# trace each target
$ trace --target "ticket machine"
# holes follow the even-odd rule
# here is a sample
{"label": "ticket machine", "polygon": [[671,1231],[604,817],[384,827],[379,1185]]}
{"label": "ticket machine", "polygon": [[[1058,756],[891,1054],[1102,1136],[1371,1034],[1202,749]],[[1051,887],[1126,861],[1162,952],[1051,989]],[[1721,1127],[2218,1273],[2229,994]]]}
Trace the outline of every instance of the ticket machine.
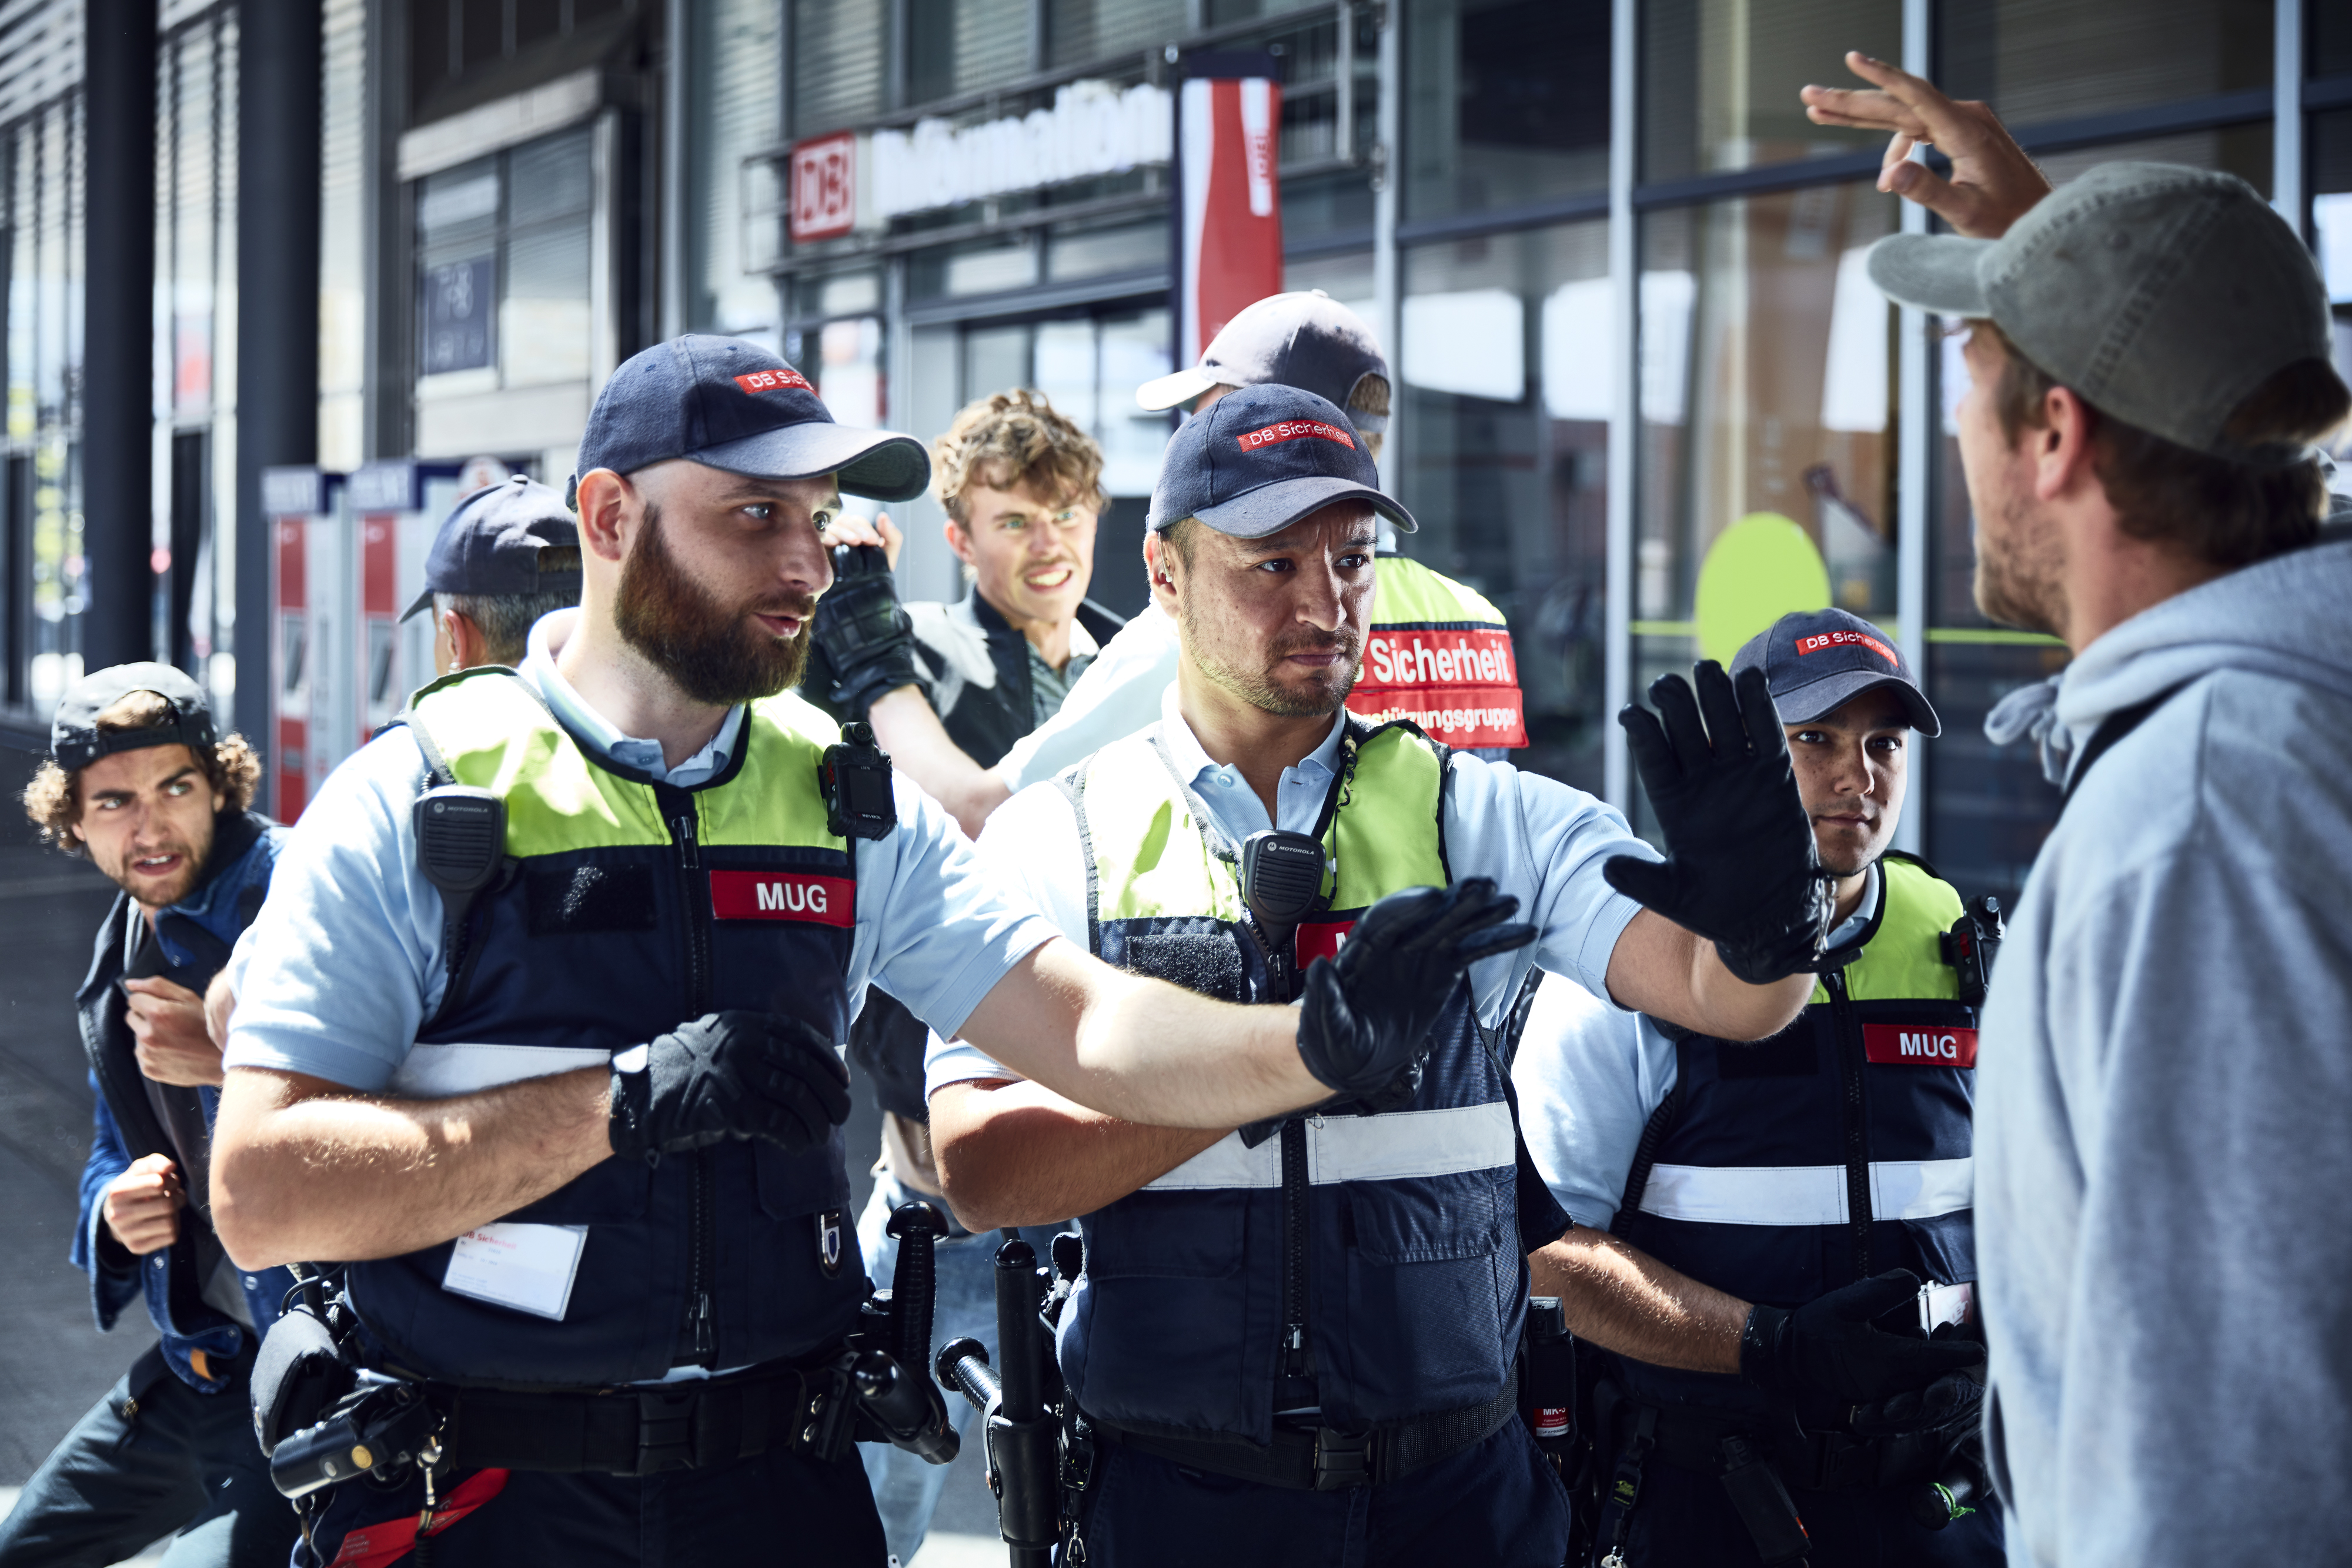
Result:
{"label": "ticket machine", "polygon": [[352,476],[349,489],[357,531],[357,621],[352,650],[358,678],[358,745],[402,711],[410,694],[434,679],[432,619],[422,615],[403,624],[398,618],[423,591],[425,563],[436,531],[459,495],[459,465],[403,459],[367,464]]}
{"label": "ticket machine", "polygon": [[272,536],[271,764],[268,810],[280,821],[294,821],[336,760],[352,749],[347,738],[356,723],[350,659],[338,656],[353,621],[349,517],[344,476],[309,466],[266,468],[261,477],[262,508]]}

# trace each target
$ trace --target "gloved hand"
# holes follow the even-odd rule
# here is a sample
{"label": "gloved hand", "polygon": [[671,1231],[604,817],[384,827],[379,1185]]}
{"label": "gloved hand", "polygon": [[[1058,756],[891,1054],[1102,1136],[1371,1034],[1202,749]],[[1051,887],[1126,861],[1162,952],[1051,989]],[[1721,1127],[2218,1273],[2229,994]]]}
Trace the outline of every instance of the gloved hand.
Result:
{"label": "gloved hand", "polygon": [[916,685],[929,698],[929,686],[915,658],[911,622],[900,604],[886,552],[880,546],[843,546],[834,547],[835,584],[819,599],[811,633],[835,672],[835,683],[828,696],[848,719],[864,719],[875,700],[898,687]]}
{"label": "gloved hand", "polygon": [[1534,926],[1507,921],[1518,907],[1516,898],[1497,895],[1492,879],[1469,877],[1446,889],[1421,888],[1392,894],[1372,905],[1353,927],[1336,959],[1319,958],[1307,969],[1297,1040],[1302,1061],[1315,1078],[1344,1095],[1381,1095],[1424,1053],[1426,1034],[1472,963],[1526,946],[1537,936]]}
{"label": "gloved hand", "polygon": [[1872,1321],[1916,1297],[1921,1281],[1908,1270],[1896,1270],[1850,1284],[1790,1311],[1759,1304],[1752,1307],[1740,1341],[1740,1375],[1768,1391],[1791,1396],[1823,1393],[1844,1404],[1864,1404],[1925,1388],[1941,1377],[1983,1361],[1983,1347],[1967,1341],[1936,1341],[1893,1333],[1874,1327]]}
{"label": "gloved hand", "polygon": [[1711,660],[1696,666],[1697,694],[1677,674],[1664,675],[1649,688],[1657,715],[1630,704],[1618,716],[1665,841],[1667,858],[1662,864],[1622,855],[1611,858],[1601,869],[1612,886],[1699,936],[1713,941],[1727,970],[1749,985],[1763,985],[1812,967],[1822,953],[1834,900],[1819,864],[1814,832],[1796,787],[1784,734],[1761,669],[1744,670],[1737,685]]}
{"label": "gloved hand", "polygon": [[[1896,1436],[1926,1430],[1950,1429],[1953,1452],[1976,1452],[1981,1429],[1979,1417],[1985,1385],[1966,1373],[1957,1372],[1942,1375],[1924,1387],[1898,1393],[1853,1409],[1851,1427],[1860,1436]],[[1982,1346],[1976,1347],[1981,1359]]]}
{"label": "gloved hand", "polygon": [[614,1057],[608,1134],[614,1155],[656,1164],[661,1155],[694,1150],[728,1139],[762,1138],[795,1154],[822,1143],[849,1113],[848,1072],[825,1036],[803,1019],[765,1012],[732,1010],[714,1013]]}

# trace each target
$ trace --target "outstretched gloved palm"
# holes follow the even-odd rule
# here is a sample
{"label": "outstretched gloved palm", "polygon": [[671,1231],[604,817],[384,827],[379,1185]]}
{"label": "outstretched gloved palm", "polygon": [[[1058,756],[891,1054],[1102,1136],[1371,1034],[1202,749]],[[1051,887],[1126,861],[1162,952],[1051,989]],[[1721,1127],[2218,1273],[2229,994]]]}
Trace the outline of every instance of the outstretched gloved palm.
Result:
{"label": "outstretched gloved palm", "polygon": [[803,1019],[773,1013],[733,1009],[710,1014],[614,1057],[608,1138],[616,1155],[656,1162],[661,1155],[700,1148],[729,1139],[763,1139],[794,1154],[816,1146],[849,1114],[848,1071],[825,1035]]}

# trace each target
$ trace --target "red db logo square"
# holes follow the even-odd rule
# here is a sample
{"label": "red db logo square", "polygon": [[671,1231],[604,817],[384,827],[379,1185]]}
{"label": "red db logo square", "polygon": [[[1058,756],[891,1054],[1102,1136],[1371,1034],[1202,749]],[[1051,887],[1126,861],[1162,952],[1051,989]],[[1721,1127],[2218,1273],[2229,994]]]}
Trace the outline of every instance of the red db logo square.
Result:
{"label": "red db logo square", "polygon": [[789,234],[795,243],[836,237],[850,233],[856,219],[856,150],[854,134],[845,131],[797,143],[789,158]]}

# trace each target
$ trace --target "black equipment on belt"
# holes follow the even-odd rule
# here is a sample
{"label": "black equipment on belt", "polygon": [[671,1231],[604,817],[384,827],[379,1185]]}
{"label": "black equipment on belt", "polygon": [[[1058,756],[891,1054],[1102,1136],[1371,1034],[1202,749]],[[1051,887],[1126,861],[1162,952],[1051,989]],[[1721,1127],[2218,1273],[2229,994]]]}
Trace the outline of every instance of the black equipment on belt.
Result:
{"label": "black equipment on belt", "polygon": [[256,1427],[278,1490],[294,1499],[364,1473],[390,1482],[417,1464],[430,1476],[443,1467],[643,1475],[731,1462],[781,1448],[818,1461],[838,1459],[857,1441],[889,1441],[939,1465],[954,1459],[960,1442],[938,1387],[924,1374],[930,1334],[934,1245],[945,1225],[927,1205],[907,1204],[894,1213],[888,1230],[902,1242],[893,1284],[862,1307],[859,1326],[836,1347],[799,1364],[772,1363],[718,1377],[673,1384],[586,1389],[494,1389],[396,1377],[359,1365],[356,1321],[341,1297],[327,1301],[316,1277],[306,1277],[293,1293],[301,1295],[266,1336],[253,1382]]}
{"label": "black equipment on belt", "polygon": [[1112,1441],[1192,1469],[1291,1490],[1341,1490],[1394,1481],[1483,1442],[1518,1412],[1518,1390],[1508,1385],[1478,1406],[1349,1431],[1329,1427],[1276,1428],[1265,1448],[1238,1440],[1174,1438],[1121,1428],[1097,1419],[1096,1427]]}
{"label": "black equipment on belt", "polygon": [[1055,1270],[1039,1269],[1033,1248],[1010,1229],[994,1260],[995,1302],[1002,1369],[991,1365],[985,1347],[969,1336],[942,1346],[936,1369],[941,1382],[959,1391],[984,1417],[989,1484],[999,1503],[1000,1531],[1014,1568],[1049,1568],[1076,1507],[1066,1505],[1066,1495],[1082,1491],[1090,1478],[1090,1447],[1077,1427],[1051,1352],[1049,1324],[1057,1318],[1083,1264],[1082,1242],[1075,1233],[1064,1233],[1054,1239]]}
{"label": "black equipment on belt", "polygon": [[1967,1007],[1983,1006],[1994,961],[2006,931],[1998,897],[1986,894],[1964,906],[1963,914],[1938,940],[1943,961],[1956,970],[1958,1002]]}

